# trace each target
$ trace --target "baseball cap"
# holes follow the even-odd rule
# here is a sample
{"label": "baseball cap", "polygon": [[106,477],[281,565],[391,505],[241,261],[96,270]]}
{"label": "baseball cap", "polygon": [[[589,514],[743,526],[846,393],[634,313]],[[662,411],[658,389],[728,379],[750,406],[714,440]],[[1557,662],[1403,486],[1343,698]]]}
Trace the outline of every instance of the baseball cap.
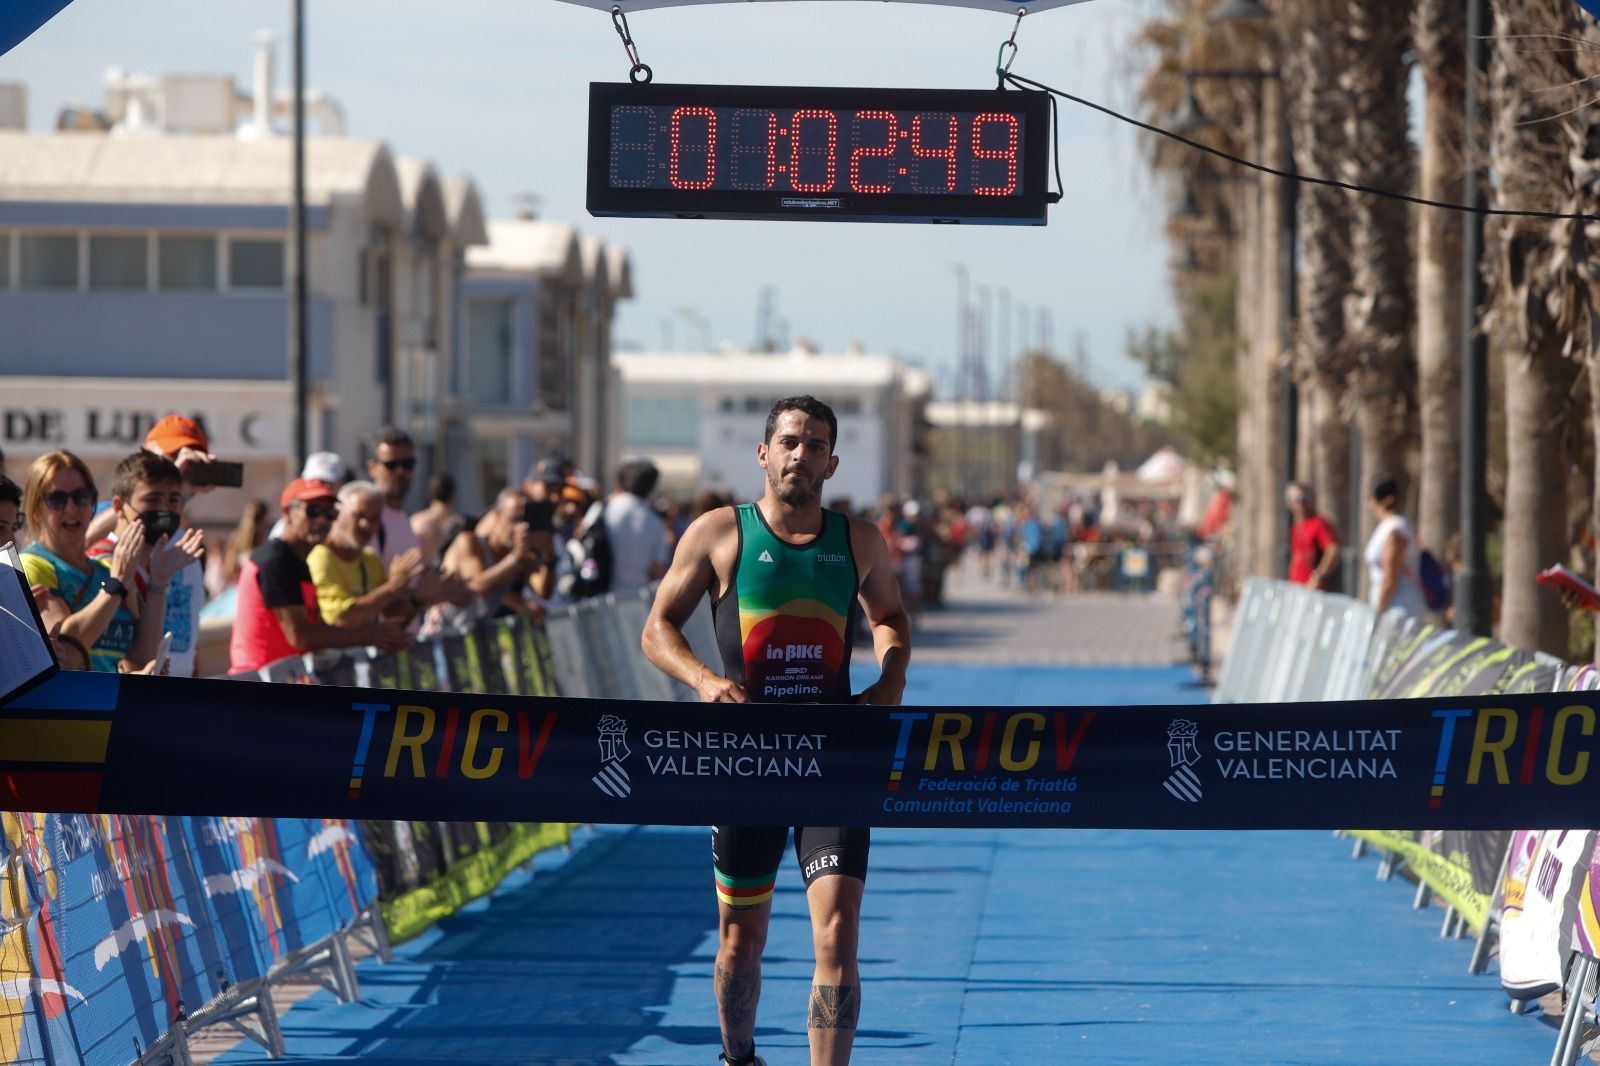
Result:
{"label": "baseball cap", "polygon": [[280,497],[281,508],[286,511],[295,502],[336,498],[338,489],[332,484],[325,481],[301,477],[291,481],[286,487]]}
{"label": "baseball cap", "polygon": [[301,473],[302,479],[338,484],[345,480],[347,473],[346,467],[339,455],[330,451],[323,451],[310,454],[307,458]]}
{"label": "baseball cap", "polygon": [[210,451],[206,435],[197,422],[177,414],[169,414],[154,425],[145,437],[145,444],[156,448],[166,455],[173,455],[185,447],[192,447],[202,451]]}
{"label": "baseball cap", "polygon": [[564,484],[567,479],[566,465],[559,460],[547,458],[539,461],[531,468],[525,480],[549,484]]}

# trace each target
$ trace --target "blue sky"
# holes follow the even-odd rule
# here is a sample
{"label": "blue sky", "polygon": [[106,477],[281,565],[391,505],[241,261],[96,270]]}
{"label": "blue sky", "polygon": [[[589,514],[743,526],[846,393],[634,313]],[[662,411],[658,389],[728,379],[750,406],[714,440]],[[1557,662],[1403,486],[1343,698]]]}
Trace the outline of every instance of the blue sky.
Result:
{"label": "blue sky", "polygon": [[[595,219],[583,212],[587,83],[626,79],[627,60],[607,14],[556,0],[308,0],[308,82],[343,103],[352,135],[382,138],[399,154],[428,156],[442,172],[474,177],[492,216],[510,216],[522,194],[538,196],[540,213],[627,247],[633,255],[638,298],[619,309],[618,342],[654,349],[699,335],[687,320],[703,320],[714,344],[752,342],[761,287],[777,288],[777,312],[796,334],[835,351],[852,342],[944,369],[953,361],[957,263],[965,265],[973,284],[1008,289],[1013,305],[1050,309],[1057,349],[1083,335],[1093,377],[1103,385],[1136,385],[1140,372],[1121,354],[1127,329],[1172,322],[1162,198],[1141,162],[1134,133],[1111,119],[1063,103],[1059,135],[1066,195],[1045,228],[967,227]],[[796,0],[777,4],[722,4],[643,11],[629,18],[637,46],[659,81],[992,88],[995,50],[1012,29],[1008,15],[946,7],[839,0]],[[76,0],[0,61],[0,79],[28,84],[32,128],[48,129],[62,104],[100,105],[102,72],[113,65],[140,73],[221,72],[249,86],[254,31],[279,32],[278,81],[287,82],[288,1]],[[1014,71],[1114,106],[1129,104],[1137,74],[1129,43],[1147,0],[1094,0],[1025,19]]]}

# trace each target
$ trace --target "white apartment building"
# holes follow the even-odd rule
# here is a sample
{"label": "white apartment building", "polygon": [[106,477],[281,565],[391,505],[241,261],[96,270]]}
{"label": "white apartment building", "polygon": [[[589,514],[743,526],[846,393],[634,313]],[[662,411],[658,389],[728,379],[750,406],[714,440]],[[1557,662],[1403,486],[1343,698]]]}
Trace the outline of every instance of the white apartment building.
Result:
{"label": "white apartment building", "polygon": [[889,357],[854,353],[824,354],[798,349],[785,354],[738,352],[710,353],[618,353],[612,358],[622,377],[624,453],[652,458],[663,471],[663,490],[686,496],[703,488],[732,493],[738,500],[752,500],[762,493],[762,475],[754,457],[772,404],[781,397],[808,393],[830,404],[839,420],[839,469],[824,491],[824,501],[847,500],[853,508],[875,504],[885,493],[904,498],[924,493],[925,409],[933,388],[929,374]]}
{"label": "white apartment building", "polygon": [[[104,110],[63,109],[53,131],[27,131],[24,87],[0,84],[0,448],[15,479],[39,453],[63,446],[80,453],[102,478],[165,413],[177,411],[203,421],[220,457],[246,462],[245,490],[198,497],[194,517],[201,523],[230,524],[248,497],[274,501],[294,465],[289,375],[291,142],[286,133],[284,91],[272,89],[270,43],[261,42],[253,89],[244,92],[227,76],[138,77],[108,71]],[[508,449],[486,421],[473,383],[505,379],[548,387],[494,389],[493,408],[517,427],[547,410],[561,413],[552,449],[601,462],[613,422],[605,417],[611,307],[632,285],[626,255],[574,236],[570,272],[540,292],[538,323],[504,351],[469,344],[468,254],[493,247],[479,191],[467,177],[445,175],[431,161],[397,155],[382,141],[346,137],[338,102],[312,91],[306,153],[310,449],[335,451],[359,468],[369,434],[388,422],[403,426],[416,438],[421,462],[412,504],[421,506],[428,473],[445,468],[456,474],[464,504],[481,505],[535,450],[514,432]]]}

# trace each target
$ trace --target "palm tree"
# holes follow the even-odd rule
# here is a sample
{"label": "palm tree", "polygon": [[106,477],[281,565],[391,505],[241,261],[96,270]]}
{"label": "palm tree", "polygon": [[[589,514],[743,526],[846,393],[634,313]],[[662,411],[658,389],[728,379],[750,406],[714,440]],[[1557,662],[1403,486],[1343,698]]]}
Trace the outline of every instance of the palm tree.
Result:
{"label": "palm tree", "polygon": [[[1356,364],[1354,391],[1362,454],[1360,482],[1365,488],[1384,476],[1405,482],[1405,450],[1409,438],[1415,376],[1411,337],[1413,306],[1408,211],[1402,201],[1351,193],[1351,289],[1346,303],[1347,344]],[[1412,0],[1350,0],[1347,9],[1349,52],[1340,80],[1348,99],[1343,177],[1351,183],[1384,189],[1408,190],[1412,183],[1413,159],[1408,137],[1406,93]],[[1361,532],[1370,533],[1370,517]]]}
{"label": "palm tree", "polygon": [[[1298,191],[1299,254],[1295,366],[1308,432],[1300,443],[1309,460],[1303,465],[1318,496],[1321,511],[1334,518],[1346,537],[1354,536],[1361,516],[1344,514],[1349,497],[1350,459],[1348,419],[1344,411],[1345,387],[1354,367],[1345,340],[1345,298],[1350,286],[1350,245],[1351,201],[1344,192],[1306,183]],[[1287,85],[1292,87],[1290,114],[1296,169],[1303,174],[1334,175],[1347,149],[1345,124],[1347,107],[1338,74],[1345,49],[1345,6],[1342,0],[1300,0],[1280,13],[1285,19]]]}
{"label": "palm tree", "polygon": [[[1507,453],[1501,639],[1510,644],[1561,654],[1567,651],[1568,619],[1558,600],[1533,582],[1540,569],[1566,557],[1567,437],[1572,410],[1570,395],[1585,345],[1579,337],[1582,264],[1572,262],[1573,238],[1582,239],[1576,227],[1537,219],[1496,217],[1487,226],[1486,247],[1492,288],[1491,335],[1504,360]],[[1576,6],[1563,0],[1497,0],[1489,88],[1493,114],[1491,157],[1493,206],[1506,209],[1561,210],[1572,200],[1570,123],[1582,120],[1573,113],[1576,63],[1573,44],[1584,29]]]}
{"label": "palm tree", "polygon": [[[1462,225],[1455,213],[1425,209],[1419,213],[1417,292],[1417,350],[1421,440],[1420,489],[1417,529],[1421,542],[1439,552],[1459,524],[1460,383],[1461,329],[1464,294],[1462,283]],[[1448,202],[1460,202],[1463,192],[1464,136],[1463,117],[1467,70],[1466,7],[1462,0],[1417,0],[1413,21],[1415,51],[1425,90],[1420,162],[1420,196]]]}

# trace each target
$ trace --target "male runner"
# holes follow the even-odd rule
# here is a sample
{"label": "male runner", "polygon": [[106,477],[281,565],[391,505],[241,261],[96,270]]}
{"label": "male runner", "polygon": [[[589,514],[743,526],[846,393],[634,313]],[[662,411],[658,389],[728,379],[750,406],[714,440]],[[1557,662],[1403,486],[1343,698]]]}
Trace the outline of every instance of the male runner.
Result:
{"label": "male runner", "polygon": [[[901,698],[910,651],[909,626],[884,540],[873,524],[821,507],[822,485],[837,469],[837,421],[831,408],[808,395],[779,400],[771,409],[756,457],[767,479],[759,502],[709,511],[687,528],[659,589],[643,634],[643,651],[659,669],[696,690],[703,702],[780,702],[840,704],[850,702],[849,661],[857,604],[865,608],[882,674],[855,702],[894,706]],[[807,1023],[812,1066],[848,1064],[861,1002],[857,947],[869,842],[868,828],[800,827],[793,831],[811,917],[816,962]],[[753,1034],[773,888],[789,831],[788,827],[716,826],[711,830],[720,933],[714,980],[725,1063],[765,1064],[755,1053]],[[685,621],[709,593],[722,662],[721,674],[696,657],[681,632]],[[782,664],[766,655],[772,645],[786,652]],[[800,647],[818,649],[811,657],[790,657]]]}

